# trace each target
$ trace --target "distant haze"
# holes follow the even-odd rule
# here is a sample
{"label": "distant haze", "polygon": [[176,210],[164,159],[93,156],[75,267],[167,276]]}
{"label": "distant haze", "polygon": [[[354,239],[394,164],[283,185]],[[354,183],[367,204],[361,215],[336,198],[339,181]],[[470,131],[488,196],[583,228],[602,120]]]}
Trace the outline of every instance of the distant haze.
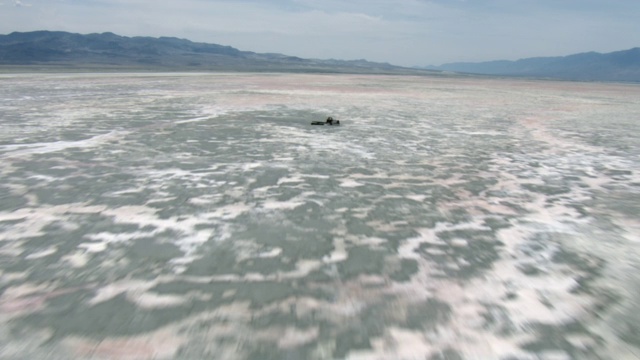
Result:
{"label": "distant haze", "polygon": [[373,1],[303,0],[186,0],[182,1],[118,0],[0,0],[0,33],[7,34],[14,31],[59,30],[82,33],[103,32],[109,31],[126,36],[173,36],[203,42],[222,44],[257,52],[274,52],[307,58],[364,59],[406,66],[436,65],[448,62],[506,59],[512,60],[536,56],[557,56],[589,51],[607,52],[640,46],[640,23],[636,20],[640,11],[640,0],[473,0],[377,0]]}

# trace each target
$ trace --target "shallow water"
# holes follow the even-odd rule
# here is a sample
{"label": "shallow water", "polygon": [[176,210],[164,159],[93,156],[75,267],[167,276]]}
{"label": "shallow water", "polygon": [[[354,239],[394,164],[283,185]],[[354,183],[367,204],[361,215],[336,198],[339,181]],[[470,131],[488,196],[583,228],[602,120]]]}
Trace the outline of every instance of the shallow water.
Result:
{"label": "shallow water", "polygon": [[[0,358],[340,359],[634,359],[640,357],[640,101],[640,87],[631,85],[442,77],[252,74],[17,74],[0,76]],[[309,126],[329,116],[342,120],[342,126]]]}

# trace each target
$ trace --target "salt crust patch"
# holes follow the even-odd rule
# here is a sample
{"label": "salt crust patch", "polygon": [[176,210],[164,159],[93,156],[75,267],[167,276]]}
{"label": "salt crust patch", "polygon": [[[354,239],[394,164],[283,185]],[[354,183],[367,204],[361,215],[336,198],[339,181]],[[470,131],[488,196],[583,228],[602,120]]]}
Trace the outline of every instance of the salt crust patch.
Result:
{"label": "salt crust patch", "polygon": [[476,230],[492,230],[488,227],[482,225],[483,219],[480,218],[468,223],[453,224],[438,222],[434,228],[421,228],[415,229],[420,235],[417,237],[407,239],[399,248],[399,254],[403,257],[411,258],[414,257],[414,250],[422,244],[426,244],[442,246],[450,245],[456,247],[463,247],[468,245],[468,239],[457,238],[451,239],[448,243],[440,239],[437,235],[438,233],[447,231],[471,229]]}
{"label": "salt crust patch", "polygon": [[41,251],[30,254],[24,258],[28,260],[39,259],[51,255],[55,254],[58,250],[56,246],[52,246],[48,248]]}
{"label": "salt crust patch", "polygon": [[19,285],[11,286],[5,289],[0,298],[1,300],[14,299],[27,296],[36,293],[44,292],[51,289],[45,284],[40,284],[24,283]]}
{"label": "salt crust patch", "polygon": [[110,300],[123,293],[132,292],[137,292],[139,293],[147,291],[156,285],[156,281],[129,280],[125,281],[115,282],[98,288],[94,297],[87,302],[92,305],[95,305],[102,302]]}
{"label": "salt crust patch", "polygon": [[280,185],[286,183],[300,183],[305,181],[303,176],[301,175],[303,174],[297,174],[292,176],[279,178],[277,182],[277,185]]}
{"label": "salt crust patch", "polygon": [[282,201],[270,200],[266,200],[263,204],[263,208],[270,210],[288,210],[297,208],[299,206],[304,205],[305,202],[301,201]]}
{"label": "salt crust patch", "polygon": [[108,242],[100,242],[96,243],[83,243],[78,245],[78,248],[84,249],[86,252],[91,253],[95,253],[102,252],[106,250],[108,245]]}
{"label": "salt crust patch", "polygon": [[15,224],[7,231],[0,232],[0,241],[5,240],[13,240],[23,238],[35,237],[45,235],[41,230],[46,226],[55,222],[72,230],[76,229],[77,225],[66,221],[67,214],[88,214],[99,213],[107,208],[104,206],[87,206],[81,203],[74,203],[70,204],[53,206],[43,206],[32,208],[23,208],[10,212],[0,212],[0,221],[22,221]]}
{"label": "salt crust patch", "polygon": [[183,296],[173,295],[162,295],[149,292],[144,292],[137,294],[130,294],[128,298],[142,308],[148,309],[172,307],[181,305],[187,303],[188,299]]}
{"label": "salt crust patch", "polygon": [[298,347],[313,341],[317,340],[319,333],[319,328],[310,328],[306,330],[302,330],[290,327],[285,330],[283,334],[278,341],[278,347],[284,349],[288,349]]}
{"label": "salt crust patch", "polygon": [[226,220],[234,219],[243,214],[252,211],[253,207],[248,205],[244,203],[238,203],[234,204],[226,205],[216,207],[213,211],[208,214],[208,217],[221,219]]}
{"label": "salt crust patch", "polygon": [[273,258],[279,256],[282,252],[282,248],[277,248],[278,247],[271,249],[271,250],[259,253],[258,256],[260,258]]}
{"label": "salt crust patch", "polygon": [[[112,217],[114,222],[121,223],[136,224],[140,227],[151,226],[155,227],[154,233],[160,233],[166,231],[174,231],[181,235],[174,243],[185,253],[184,260],[188,259],[193,261],[192,255],[200,245],[206,242],[213,236],[214,232],[212,229],[195,230],[198,224],[209,223],[205,215],[197,216],[185,218],[175,217],[167,219],[160,219],[156,214],[157,210],[149,207],[141,206],[126,206],[112,209],[107,209],[102,212],[103,215]],[[108,242],[115,242],[139,237],[144,235],[141,233],[123,234],[125,235],[101,233],[100,238]]]}
{"label": "salt crust patch", "polygon": [[340,185],[339,186],[343,187],[350,188],[362,186],[365,184],[356,181],[352,179],[344,179],[340,181]]}
{"label": "salt crust patch", "polygon": [[425,195],[407,195],[406,198],[413,200],[417,202],[422,202],[428,197]]}
{"label": "salt crust patch", "polygon": [[129,133],[125,131],[112,131],[105,134],[95,136],[84,140],[74,141],[59,141],[47,143],[36,143],[25,145],[0,145],[0,151],[9,152],[4,156],[20,156],[55,152],[65,150],[71,148],[83,148],[97,146],[101,145],[105,142],[112,141],[124,136]]}
{"label": "salt crust patch", "polygon": [[210,196],[208,197],[202,196],[200,197],[194,197],[189,199],[188,202],[191,204],[201,206],[206,205],[210,205],[214,204],[218,200],[214,197]]}
{"label": "salt crust patch", "polygon": [[85,266],[89,263],[90,257],[85,250],[79,250],[64,256],[60,259],[70,264],[69,265],[74,268],[80,268]]}
{"label": "salt crust patch", "polygon": [[348,258],[348,252],[347,252],[344,239],[341,237],[334,237],[333,244],[334,248],[330,254],[323,256],[322,261],[326,263],[334,263],[343,261]]}
{"label": "salt crust patch", "polygon": [[214,115],[210,115],[199,117],[188,119],[176,121],[173,123],[178,124],[186,124],[191,123],[204,121],[209,120],[213,117],[218,116],[223,114],[223,112],[221,112],[219,113]]}
{"label": "salt crust patch", "polygon": [[417,332],[396,327],[391,327],[386,330],[385,337],[381,339],[376,339],[371,342],[372,347],[374,351],[351,351],[345,359],[354,360],[385,359],[412,360],[416,360],[428,358],[436,349],[434,346],[430,345],[428,340],[423,332]]}
{"label": "salt crust patch", "polygon": [[615,223],[621,227],[619,228],[625,229],[623,234],[624,238],[631,242],[635,243],[640,244],[640,222],[635,219],[625,218],[619,218],[614,220]]}
{"label": "salt crust patch", "polygon": [[451,239],[450,242],[451,246],[458,247],[465,247],[468,245],[468,241],[466,239],[454,238],[455,239]]}
{"label": "salt crust patch", "polygon": [[[86,235],[85,237],[93,241],[100,242],[104,243],[105,245],[111,243],[119,243],[126,242],[137,239],[145,238],[149,238],[159,233],[158,229],[153,231],[138,231],[126,233],[117,233],[103,232],[91,234]],[[84,243],[79,245],[81,247],[89,248],[95,244],[88,243]],[[104,247],[102,250],[98,250],[100,251],[104,250]]]}
{"label": "salt crust patch", "polygon": [[[506,356],[514,356],[525,359],[533,358],[534,355],[524,352],[516,344],[534,340],[527,335],[526,330],[529,324],[537,322],[560,325],[587,316],[587,312],[593,305],[593,299],[572,293],[578,283],[572,277],[550,269],[550,273],[534,277],[524,276],[517,268],[518,262],[507,257],[498,261],[484,278],[476,279],[463,286],[443,279],[439,285],[427,280],[427,286],[437,298],[450,305],[453,311],[451,322],[437,338],[427,341],[419,337],[413,337],[413,341],[431,343],[437,340],[440,349],[448,343],[445,337],[446,331],[456,334],[448,346],[461,352],[465,358],[500,358]],[[558,207],[545,206],[545,197],[539,196],[528,204],[532,213],[513,226],[499,231],[498,236],[505,245],[505,254],[514,253],[519,245],[526,242],[540,232],[558,232],[570,234],[576,233],[570,223],[579,223],[572,213],[567,213]],[[401,258],[412,258],[418,260],[420,269],[410,282],[417,286],[422,282],[422,274],[436,274],[416,251],[422,243],[445,245],[437,236],[438,232],[456,229],[472,229],[491,230],[482,224],[482,218],[476,218],[475,222],[455,225],[439,222],[434,229],[418,229],[420,236],[406,240],[398,249],[398,253]],[[509,339],[498,336],[483,328],[486,320],[481,316],[485,308],[479,304],[498,304],[506,308],[509,320],[515,325],[517,333]],[[467,246],[467,239],[452,239],[450,246]],[[505,302],[504,298],[511,291],[518,293],[515,299]],[[542,354],[551,357],[567,357],[565,352]],[[377,357],[383,351],[378,351],[370,357]],[[398,291],[403,287],[395,285]],[[489,344],[483,348],[482,343]]]}

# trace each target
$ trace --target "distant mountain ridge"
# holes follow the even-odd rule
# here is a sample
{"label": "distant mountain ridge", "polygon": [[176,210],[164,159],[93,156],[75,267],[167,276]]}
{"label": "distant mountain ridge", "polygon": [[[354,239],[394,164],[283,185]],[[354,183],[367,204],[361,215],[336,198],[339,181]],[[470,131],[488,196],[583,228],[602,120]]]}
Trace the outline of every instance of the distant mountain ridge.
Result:
{"label": "distant mountain ridge", "polygon": [[422,74],[430,71],[395,66],[385,63],[377,63],[364,60],[327,60],[305,59],[297,57],[271,53],[265,54],[239,50],[229,46],[196,42],[172,37],[126,37],[107,32],[86,35],[59,31],[34,31],[32,32],[16,32],[6,35],[0,35],[0,65],[25,66],[35,65],[52,67],[132,69],[144,69],[224,71],[274,71],[319,72],[379,73]]}
{"label": "distant mountain ridge", "polygon": [[0,66],[27,66],[31,68],[51,68],[107,70],[169,70],[192,71],[267,71],[405,74],[413,75],[436,74],[442,71],[473,74],[562,79],[566,80],[640,82],[640,47],[605,54],[590,52],[560,57],[538,57],[522,59],[515,61],[463,62],[418,68],[409,68],[361,60],[330,60],[308,59],[280,54],[244,51],[228,46],[198,42],[172,37],[127,37],[108,32],[103,33],[81,34],[58,31],[34,31],[30,32],[16,32],[6,35],[0,35]]}
{"label": "distant mountain ridge", "polygon": [[538,57],[521,59],[516,61],[494,61],[473,63],[469,62],[450,63],[439,66],[431,66],[427,69],[476,74],[512,76],[534,77],[589,81],[607,81],[640,82],[640,48],[636,47],[628,50],[618,51],[604,54],[595,52],[582,53],[561,57]]}

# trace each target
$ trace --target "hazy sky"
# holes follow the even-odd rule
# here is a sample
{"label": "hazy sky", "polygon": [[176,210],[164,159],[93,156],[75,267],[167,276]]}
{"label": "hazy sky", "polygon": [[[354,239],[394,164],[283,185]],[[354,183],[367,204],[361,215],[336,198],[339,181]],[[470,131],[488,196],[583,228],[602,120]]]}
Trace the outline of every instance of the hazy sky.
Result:
{"label": "hazy sky", "polygon": [[111,32],[126,36],[174,36],[200,42],[216,43],[256,52],[275,52],[308,58],[364,59],[408,66],[438,64],[456,61],[476,61],[562,55],[588,51],[608,52],[640,46],[640,0],[180,0],[0,0],[0,33],[5,34],[15,31],[58,30],[82,33]]}

